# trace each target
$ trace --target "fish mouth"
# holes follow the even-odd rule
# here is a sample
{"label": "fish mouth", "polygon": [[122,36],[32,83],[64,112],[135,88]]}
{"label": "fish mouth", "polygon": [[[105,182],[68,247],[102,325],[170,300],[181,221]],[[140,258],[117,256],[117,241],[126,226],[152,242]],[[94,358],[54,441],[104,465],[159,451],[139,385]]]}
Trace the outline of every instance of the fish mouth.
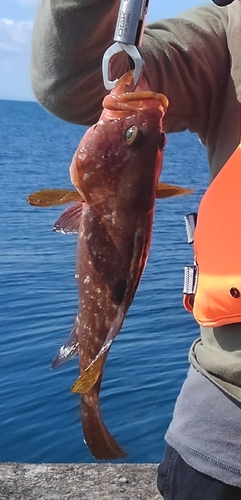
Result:
{"label": "fish mouth", "polygon": [[109,95],[104,98],[103,105],[104,108],[111,111],[127,111],[125,112],[154,108],[159,108],[165,113],[167,109],[168,105],[168,99],[162,94],[157,93],[149,91],[137,91],[135,92],[128,92],[119,96]]}
{"label": "fish mouth", "polygon": [[122,116],[125,115],[127,116],[129,112],[146,109],[160,109],[164,115],[169,103],[167,97],[163,94],[150,91],[146,81],[143,77],[133,91],[131,88],[131,84],[133,81],[133,71],[129,71],[119,79],[115,87],[110,94],[105,97],[103,101],[103,108],[108,111],[115,112],[120,116],[120,111]]}

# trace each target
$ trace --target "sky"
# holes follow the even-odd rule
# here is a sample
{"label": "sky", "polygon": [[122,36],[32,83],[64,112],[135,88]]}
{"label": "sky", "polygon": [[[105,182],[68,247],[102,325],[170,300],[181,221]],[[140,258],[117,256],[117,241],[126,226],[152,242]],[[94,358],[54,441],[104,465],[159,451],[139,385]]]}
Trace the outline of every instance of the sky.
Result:
{"label": "sky", "polygon": [[[31,88],[30,75],[31,40],[33,23],[38,4],[40,0],[0,0],[0,99],[24,100],[28,101],[35,100],[35,98]],[[149,5],[147,21],[153,21],[157,19],[176,16],[184,10],[206,3],[211,2],[211,0],[149,0]]]}

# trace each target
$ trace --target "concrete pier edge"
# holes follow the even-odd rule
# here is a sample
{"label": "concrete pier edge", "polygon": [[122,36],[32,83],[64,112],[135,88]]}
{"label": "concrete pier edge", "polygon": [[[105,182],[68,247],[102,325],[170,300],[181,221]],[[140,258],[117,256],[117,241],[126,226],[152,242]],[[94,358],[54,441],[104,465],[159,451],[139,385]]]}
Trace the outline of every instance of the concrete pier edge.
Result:
{"label": "concrete pier edge", "polygon": [[163,500],[157,489],[156,483],[157,473],[157,464],[55,464],[40,464],[2,463],[0,466],[0,500],[77,500],[81,499],[98,500]]}

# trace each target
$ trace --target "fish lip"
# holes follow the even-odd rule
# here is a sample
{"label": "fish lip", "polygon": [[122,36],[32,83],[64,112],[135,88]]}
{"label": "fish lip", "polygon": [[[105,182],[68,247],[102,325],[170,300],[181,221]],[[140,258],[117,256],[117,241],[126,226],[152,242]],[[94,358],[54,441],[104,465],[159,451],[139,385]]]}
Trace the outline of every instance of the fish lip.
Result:
{"label": "fish lip", "polygon": [[[157,93],[150,91],[141,91],[127,92],[117,96],[110,94],[105,97],[103,101],[103,105],[104,109],[118,111],[135,111],[143,109],[148,107],[148,105],[145,106],[145,101],[155,101],[161,104],[157,107],[165,114],[169,103],[167,98],[164,94]],[[139,106],[136,105],[139,103]]]}
{"label": "fish lip", "polygon": [[166,96],[161,93],[151,91],[145,78],[143,77],[138,81],[136,86],[133,86],[133,79],[134,71],[130,69],[130,71],[121,76],[112,90],[110,94],[106,95],[103,101],[103,108],[110,111],[120,111],[124,112],[141,110],[141,109],[149,107],[147,101],[156,101],[157,105],[156,109],[158,109],[158,102],[160,102],[159,108],[165,115],[169,102]]}
{"label": "fish lip", "polygon": [[169,102],[166,96],[163,94],[150,91],[143,91],[139,90],[141,91],[127,92],[117,97],[118,102],[129,102],[142,101],[149,100],[158,101],[160,102],[164,112],[166,112]]}

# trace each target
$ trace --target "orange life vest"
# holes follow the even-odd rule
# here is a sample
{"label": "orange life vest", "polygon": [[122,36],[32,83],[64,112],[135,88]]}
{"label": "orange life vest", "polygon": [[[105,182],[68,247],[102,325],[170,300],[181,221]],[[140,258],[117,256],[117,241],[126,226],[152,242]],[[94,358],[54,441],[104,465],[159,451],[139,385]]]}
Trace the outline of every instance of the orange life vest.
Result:
{"label": "orange life vest", "polygon": [[192,277],[192,285],[190,290],[185,284],[184,291],[184,305],[188,311],[192,312],[195,318],[200,325],[208,327],[215,327],[233,323],[241,322],[241,143],[210,185],[202,199],[199,209],[196,226],[194,232],[194,251],[195,259],[194,266],[188,266],[188,280],[190,283],[190,272]]}

